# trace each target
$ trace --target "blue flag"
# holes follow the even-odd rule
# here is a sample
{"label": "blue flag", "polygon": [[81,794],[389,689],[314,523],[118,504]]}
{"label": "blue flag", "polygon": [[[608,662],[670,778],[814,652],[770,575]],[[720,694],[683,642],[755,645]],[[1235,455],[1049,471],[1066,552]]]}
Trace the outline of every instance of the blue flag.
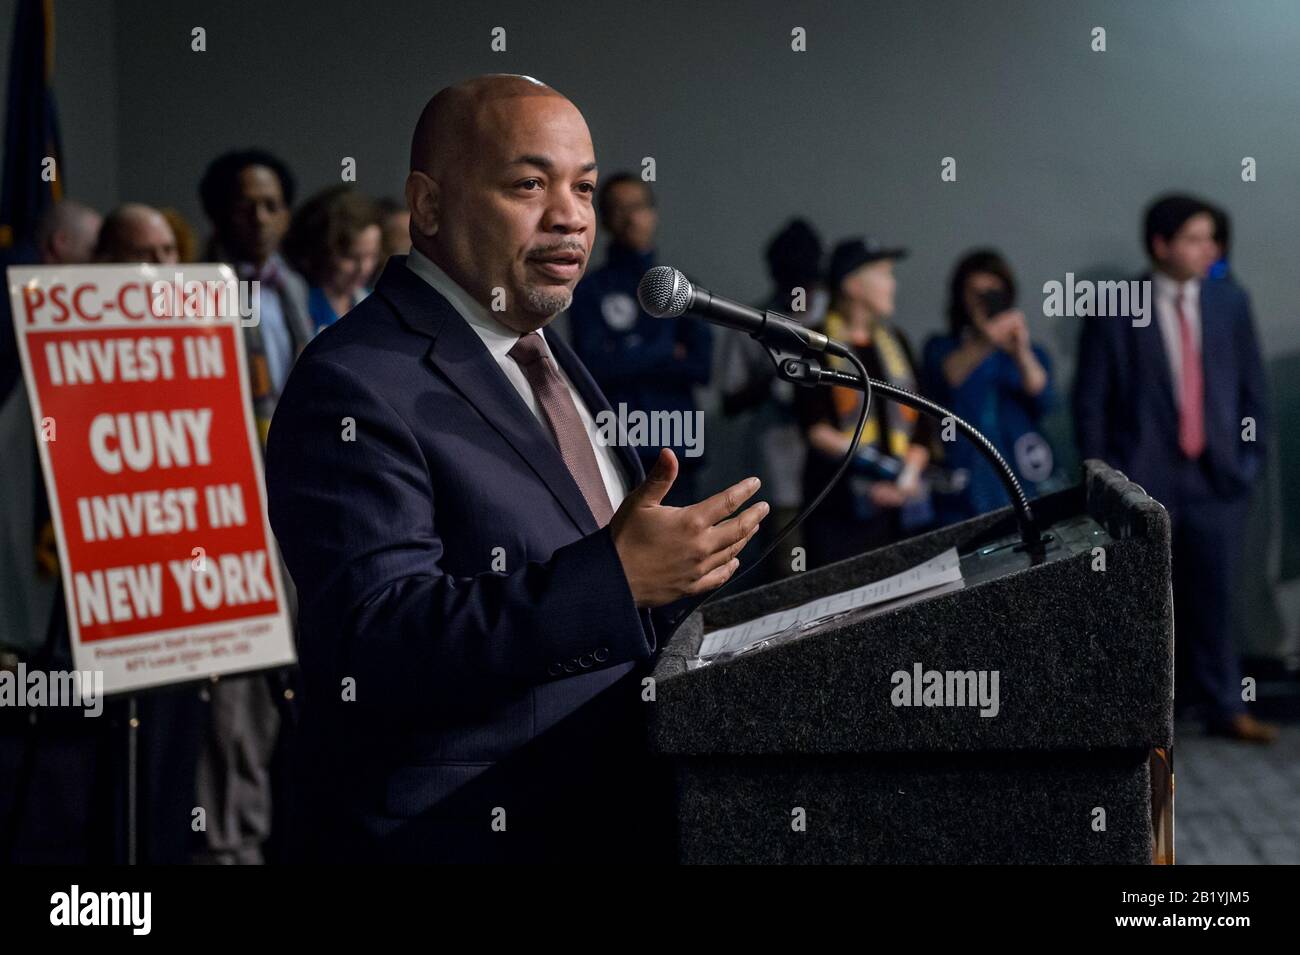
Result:
{"label": "blue flag", "polygon": [[62,159],[52,81],[54,43],[53,0],[18,0],[11,52],[5,130],[4,178],[0,179],[0,258],[9,262],[37,262],[36,228],[41,216],[62,198]]}

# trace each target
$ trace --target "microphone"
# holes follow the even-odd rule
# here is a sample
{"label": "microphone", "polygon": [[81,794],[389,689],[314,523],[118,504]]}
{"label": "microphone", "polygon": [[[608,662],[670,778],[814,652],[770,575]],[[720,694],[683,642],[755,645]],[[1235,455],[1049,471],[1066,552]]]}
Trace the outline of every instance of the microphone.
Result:
{"label": "microphone", "polygon": [[797,353],[804,354],[824,352],[832,342],[825,334],[808,328],[774,312],[765,312],[713,293],[691,282],[680,270],[667,266],[656,266],[646,272],[639,283],[637,296],[642,308],[654,318],[677,318],[688,311],[709,322],[744,332],[761,342],[793,349]]}
{"label": "microphone", "polygon": [[[688,280],[678,269],[659,265],[646,271],[638,286],[638,299],[643,309],[653,317],[676,318],[690,312],[707,321],[745,332],[766,346],[781,378],[799,385],[833,384],[864,391],[868,398],[859,423],[858,438],[873,394],[878,393],[942,422],[951,422],[966,436],[993,467],[1010,498],[1025,549],[1036,562],[1043,559],[1046,544],[1027,497],[1014,472],[988,438],[968,422],[937,403],[898,386],[868,377],[856,354],[844,344],[774,312],[765,312],[714,294]],[[854,366],[858,376],[822,367],[812,356],[816,353],[828,353],[844,359]],[[781,537],[806,516],[810,506],[784,530]],[[852,447],[832,483],[837,482],[853,451]],[[811,506],[815,507],[824,496],[829,485]]]}

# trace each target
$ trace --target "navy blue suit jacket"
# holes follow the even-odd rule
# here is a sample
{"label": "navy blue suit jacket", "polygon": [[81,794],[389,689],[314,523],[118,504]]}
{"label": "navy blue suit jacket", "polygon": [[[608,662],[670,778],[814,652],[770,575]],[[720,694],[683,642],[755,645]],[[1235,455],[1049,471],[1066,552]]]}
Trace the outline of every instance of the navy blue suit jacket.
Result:
{"label": "navy blue suit jacket", "polygon": [[[325,857],[429,860],[582,857],[596,842],[614,852],[620,842],[610,827],[640,825],[620,794],[632,788],[642,740],[637,666],[657,648],[650,616],[635,606],[608,528],[599,529],[556,447],[465,319],[398,256],[391,259],[371,296],[314,340],[296,362],[271,424],[266,461],[270,520],[299,593],[299,656],[304,675],[300,817],[310,842]],[[550,348],[594,415],[609,406],[586,370],[558,336],[550,335]],[[643,478],[635,453],[617,449],[631,488]],[[575,828],[593,841],[579,849]]]}
{"label": "navy blue suit jacket", "polygon": [[[1174,481],[1183,457],[1178,445],[1179,417],[1172,375],[1152,300],[1150,324],[1136,328],[1129,317],[1086,318],[1080,341],[1074,395],[1076,436],[1083,457],[1098,457],[1127,474],[1157,500],[1170,501],[1176,492]],[[1267,389],[1247,293],[1230,281],[1202,280],[1200,290],[1206,445],[1203,462],[1213,492],[1222,497],[1240,496],[1249,490],[1265,462]],[[1243,419],[1249,417],[1256,421],[1256,441],[1242,440]]]}

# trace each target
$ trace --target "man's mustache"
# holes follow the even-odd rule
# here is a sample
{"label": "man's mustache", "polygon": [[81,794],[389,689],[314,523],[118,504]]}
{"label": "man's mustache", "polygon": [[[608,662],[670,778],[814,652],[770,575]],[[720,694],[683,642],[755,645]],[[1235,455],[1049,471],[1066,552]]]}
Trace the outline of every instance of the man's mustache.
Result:
{"label": "man's mustache", "polygon": [[536,248],[529,252],[527,258],[532,259],[547,258],[561,254],[573,254],[585,261],[587,250],[584,244],[567,242],[556,245]]}

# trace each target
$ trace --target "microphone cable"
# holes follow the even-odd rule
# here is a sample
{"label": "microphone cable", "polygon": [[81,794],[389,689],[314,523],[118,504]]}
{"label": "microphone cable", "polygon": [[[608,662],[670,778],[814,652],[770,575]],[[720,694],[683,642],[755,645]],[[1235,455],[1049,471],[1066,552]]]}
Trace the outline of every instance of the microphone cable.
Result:
{"label": "microphone cable", "polygon": [[815,498],[781,529],[777,536],[762,552],[756,560],[710,592],[697,599],[672,620],[670,635],[693,613],[701,609],[716,596],[757,567],[761,566],[781,542],[815,510],[832,489],[843,477],[853,459],[870,413],[873,397],[873,383],[860,359],[849,347],[835,352],[853,364],[863,385],[863,401],[852,440],[848,449],[832,477],[826,482]]}

